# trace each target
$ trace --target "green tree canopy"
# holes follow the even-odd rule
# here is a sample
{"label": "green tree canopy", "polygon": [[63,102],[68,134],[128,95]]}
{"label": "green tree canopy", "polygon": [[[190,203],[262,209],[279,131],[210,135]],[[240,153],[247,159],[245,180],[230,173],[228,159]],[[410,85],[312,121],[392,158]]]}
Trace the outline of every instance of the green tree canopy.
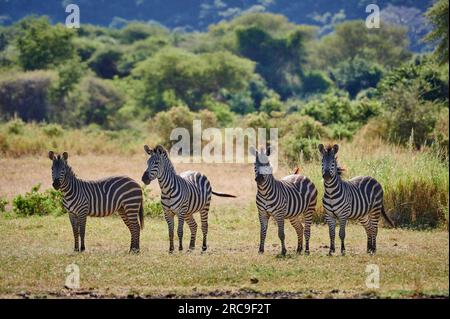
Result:
{"label": "green tree canopy", "polygon": [[426,16],[430,22],[433,26],[433,30],[425,37],[425,40],[437,43],[437,46],[435,50],[435,54],[440,63],[444,63],[449,61],[449,0],[439,0],[426,12]]}
{"label": "green tree canopy", "polygon": [[40,18],[27,18],[18,23],[21,30],[20,34],[17,39],[17,45],[19,52],[19,64],[26,70],[45,69],[57,65],[65,60],[70,59],[75,55],[75,48],[72,40],[75,31],[67,28],[61,25],[52,26],[46,17]]}

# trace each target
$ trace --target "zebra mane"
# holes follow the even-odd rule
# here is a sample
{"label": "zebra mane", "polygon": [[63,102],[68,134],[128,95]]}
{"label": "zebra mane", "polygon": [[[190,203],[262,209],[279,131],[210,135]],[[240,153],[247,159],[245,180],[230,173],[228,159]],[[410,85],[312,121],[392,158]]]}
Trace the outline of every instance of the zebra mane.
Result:
{"label": "zebra mane", "polygon": [[[341,176],[345,173],[346,169],[346,168],[340,165],[339,165],[338,161],[338,157],[336,154],[335,157],[337,168],[337,173],[340,177]],[[331,144],[327,144],[324,149],[325,149],[325,152],[331,152],[333,149],[333,145]]]}
{"label": "zebra mane", "polygon": [[156,150],[160,156],[161,156],[166,160],[167,166],[168,168],[174,172],[175,172],[175,169],[172,162],[169,157],[167,151],[163,146],[159,145],[156,148]]}

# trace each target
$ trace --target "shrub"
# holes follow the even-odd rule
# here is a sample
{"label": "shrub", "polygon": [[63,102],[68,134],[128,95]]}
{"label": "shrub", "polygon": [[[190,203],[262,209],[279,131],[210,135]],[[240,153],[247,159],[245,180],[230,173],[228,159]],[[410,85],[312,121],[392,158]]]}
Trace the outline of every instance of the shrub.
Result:
{"label": "shrub", "polygon": [[327,129],[323,127],[321,123],[316,121],[310,117],[306,116],[301,116],[296,114],[287,117],[286,122],[280,129],[282,134],[282,138],[280,142],[280,146],[283,151],[284,157],[288,165],[293,166],[304,160],[309,161],[316,158],[317,150],[317,146],[320,142],[321,139],[328,138],[329,134]]}
{"label": "shrub", "polygon": [[52,123],[52,124],[43,125],[42,130],[46,136],[47,135],[49,137],[57,137],[62,136],[62,135],[64,131],[61,125]]}
{"label": "shrub", "polygon": [[100,77],[108,79],[112,79],[116,75],[121,75],[119,68],[119,62],[122,57],[122,51],[115,47],[107,46],[103,48],[96,51],[89,60],[88,63],[89,67]]}
{"label": "shrub", "polygon": [[189,110],[187,106],[179,106],[177,107],[172,107],[170,110],[157,113],[153,119],[149,122],[150,130],[155,131],[158,135],[162,141],[163,145],[166,147],[170,147],[176,141],[170,141],[170,135],[173,129],[178,128],[186,128],[192,137],[192,125],[194,117],[194,113]]}
{"label": "shrub", "polygon": [[8,204],[8,200],[5,199],[0,197],[0,213],[2,213],[6,212],[6,205]]}
{"label": "shrub", "polygon": [[393,186],[385,189],[385,206],[390,208],[388,212],[397,227],[424,228],[433,228],[444,225],[446,221],[446,214],[448,215],[448,196],[447,191],[440,185],[423,180],[419,176],[410,178],[398,180]]}
{"label": "shrub", "polygon": [[405,145],[412,139],[414,146],[418,148],[425,144],[430,142],[431,135],[435,126],[439,111],[439,106],[435,103],[428,101],[420,100],[420,90],[416,87],[404,87],[401,86],[393,90],[385,93],[382,100],[386,110],[382,118],[387,122],[388,129],[384,137],[390,140]]}
{"label": "shrub", "polygon": [[4,115],[8,118],[12,117],[16,114],[25,121],[34,120],[40,121],[47,118],[50,105],[48,97],[50,88],[52,83],[56,78],[56,73],[49,71],[31,71],[33,72],[15,73],[4,73],[0,75],[0,113]]}
{"label": "shrub", "polygon": [[149,190],[144,187],[143,186],[144,208],[144,216],[149,216],[152,218],[161,218],[165,215],[164,214],[160,198],[156,198],[156,197],[151,195]]}
{"label": "shrub", "polygon": [[44,192],[39,192],[40,186],[40,183],[32,188],[30,192],[28,192],[24,195],[19,195],[13,199],[13,212],[18,216],[26,217],[27,216],[32,216],[39,215],[37,216],[52,215],[60,215],[64,214],[64,210],[62,206],[61,194],[57,191],[51,189]]}

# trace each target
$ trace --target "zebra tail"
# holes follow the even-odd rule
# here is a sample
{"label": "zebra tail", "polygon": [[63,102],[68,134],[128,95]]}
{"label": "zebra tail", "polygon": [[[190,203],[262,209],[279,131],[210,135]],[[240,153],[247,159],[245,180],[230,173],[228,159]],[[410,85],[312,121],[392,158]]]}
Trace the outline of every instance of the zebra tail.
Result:
{"label": "zebra tail", "polygon": [[391,227],[395,228],[395,225],[391,218],[388,216],[384,208],[384,206],[382,206],[382,208],[381,212],[386,221],[390,224]]}
{"label": "zebra tail", "polygon": [[212,194],[220,197],[226,197],[237,198],[235,197],[237,196],[233,195],[222,193],[212,191]]}
{"label": "zebra tail", "polygon": [[141,230],[144,229],[144,219],[143,204],[143,200],[142,198],[140,207],[139,212],[139,218],[140,226]]}

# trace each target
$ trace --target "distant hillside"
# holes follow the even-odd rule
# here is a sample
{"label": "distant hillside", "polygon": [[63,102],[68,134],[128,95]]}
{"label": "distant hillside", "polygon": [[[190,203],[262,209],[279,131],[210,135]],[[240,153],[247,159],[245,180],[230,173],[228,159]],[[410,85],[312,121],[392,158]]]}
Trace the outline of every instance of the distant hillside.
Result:
{"label": "distant hillside", "polygon": [[432,4],[433,0],[302,0],[295,1],[289,0],[99,0],[95,1],[89,0],[48,0],[44,1],[22,0],[0,0],[0,24],[8,25],[30,14],[48,15],[54,23],[65,21],[66,14],[64,8],[69,3],[75,3],[80,6],[81,16],[81,22],[106,26],[120,27],[130,20],[136,20],[157,22],[171,28],[181,28],[187,31],[196,30],[204,30],[211,24],[216,23],[224,19],[229,19],[244,12],[252,11],[280,13],[286,16],[293,22],[300,24],[310,24],[319,26],[322,34],[326,33],[332,30],[334,24],[349,19],[366,19],[365,7],[372,2],[378,4],[382,10],[384,20],[408,27],[412,50],[419,51],[424,49],[423,44],[419,41],[428,29],[422,14]]}

